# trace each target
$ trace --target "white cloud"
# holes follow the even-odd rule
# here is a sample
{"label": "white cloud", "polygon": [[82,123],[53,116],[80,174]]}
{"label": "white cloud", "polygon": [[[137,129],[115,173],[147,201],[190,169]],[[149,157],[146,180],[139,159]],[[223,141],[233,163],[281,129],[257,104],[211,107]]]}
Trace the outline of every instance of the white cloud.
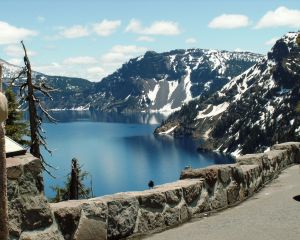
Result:
{"label": "white cloud", "polygon": [[35,65],[34,70],[37,71],[50,75],[64,76],[71,77],[77,77],[91,80],[92,81],[100,81],[103,77],[107,75],[107,74],[103,68],[97,66],[93,66],[87,67],[87,65],[83,65],[73,64],[74,65],[55,62],[45,65]]}
{"label": "white cloud", "polygon": [[80,56],[78,57],[71,57],[64,60],[63,63],[67,65],[84,65],[93,64],[97,63],[97,61],[94,57],[84,56]]}
{"label": "white cloud", "polygon": [[35,66],[34,70],[47,74],[52,75],[66,76],[73,77],[79,77],[93,81],[100,81],[104,77],[113,72],[124,63],[131,58],[136,57],[144,53],[148,49],[140,46],[132,45],[115,45],[106,53],[102,55],[99,59],[89,56],[84,56],[70,57],[65,59],[60,62],[54,62],[50,64],[43,65],[39,65],[33,64]]}
{"label": "white cloud", "polygon": [[137,38],[137,41],[151,42],[155,41],[155,39],[151,37],[147,36],[141,36]]}
{"label": "white cloud", "polygon": [[131,19],[131,20],[125,30],[127,32],[141,33],[143,30],[141,22],[135,19]]}
{"label": "white cloud", "polygon": [[72,38],[70,39],[84,37],[89,35],[89,32],[87,27],[80,25],[74,25],[74,26],[67,28],[66,28],[60,32],[60,35],[66,38]]}
{"label": "white cloud", "polygon": [[11,64],[20,66],[21,64],[22,66],[22,59],[20,58],[11,58],[13,59],[9,59],[8,62]]}
{"label": "white cloud", "polygon": [[69,76],[68,75],[67,73],[66,75],[64,69],[62,65],[56,62],[54,62],[47,65],[39,65],[33,64],[33,70],[40,72],[45,74],[52,75]]}
{"label": "white cloud", "polygon": [[24,28],[20,28],[9,24],[6,22],[0,21],[0,44],[14,44],[20,42],[20,41],[29,37],[36,36],[38,33],[35,31]]}
{"label": "white cloud", "polygon": [[93,29],[97,35],[104,36],[108,36],[115,32],[117,28],[121,25],[121,21],[120,20],[116,20],[112,21],[104,19],[104,20],[99,23],[95,23],[93,26]]}
{"label": "white cloud", "polygon": [[116,45],[112,47],[112,52],[122,53],[127,54],[139,54],[144,52],[148,49],[144,47],[140,47],[135,45]]}
{"label": "white cloud", "polygon": [[184,41],[188,44],[193,44],[197,43],[197,40],[194,38],[188,38]]}
{"label": "white cloud", "polygon": [[278,7],[275,11],[268,11],[258,22],[255,27],[257,29],[272,27],[283,27],[283,26],[295,28],[299,28],[300,26],[300,10],[294,9],[289,9],[283,6],[280,6],[282,7]]}
{"label": "white cloud", "polygon": [[265,45],[274,45],[279,38],[278,37],[274,37],[269,40],[265,42]]}
{"label": "white cloud", "polygon": [[107,74],[103,68],[101,67],[90,67],[92,68],[88,68],[87,71],[88,75],[90,79],[98,80],[98,81],[102,79],[103,77],[107,75]]}
{"label": "white cloud", "polygon": [[[3,50],[6,55],[12,57],[20,57],[24,56],[24,52],[22,47],[20,46],[22,45],[9,45],[7,46],[6,46]],[[37,53],[33,51],[27,50],[28,57],[29,56],[35,56]]]}
{"label": "white cloud", "polygon": [[102,65],[106,66],[111,70],[115,70],[115,68],[120,66],[122,64],[127,61],[131,58],[136,57],[146,52],[148,48],[132,45],[117,45],[113,47],[112,48],[112,49],[101,57],[101,61]]}
{"label": "white cloud", "polygon": [[177,22],[169,21],[157,21],[153,22],[150,26],[146,27],[143,27],[140,21],[136,20],[137,19],[132,19],[128,25],[125,30],[127,32],[131,32],[146,35],[177,35],[181,33]]}
{"label": "white cloud", "polygon": [[38,16],[37,19],[37,21],[41,23],[45,22],[45,17],[42,16]]}
{"label": "white cloud", "polygon": [[232,29],[245,27],[250,25],[250,22],[248,17],[244,15],[236,14],[224,14],[215,18],[209,23],[208,27],[218,29]]}

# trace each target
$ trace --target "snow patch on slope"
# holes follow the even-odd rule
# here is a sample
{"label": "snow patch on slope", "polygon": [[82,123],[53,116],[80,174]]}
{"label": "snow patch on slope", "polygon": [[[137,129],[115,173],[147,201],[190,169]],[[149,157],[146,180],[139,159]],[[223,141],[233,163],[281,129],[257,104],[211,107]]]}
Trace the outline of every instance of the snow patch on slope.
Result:
{"label": "snow patch on slope", "polygon": [[[208,105],[209,106],[205,109],[201,111],[200,110],[197,116],[196,119],[201,119],[209,117],[212,117],[220,114],[226,110],[228,108],[229,104],[228,102],[225,102],[216,106]],[[210,111],[208,110],[212,107],[212,110]]]}
{"label": "snow patch on slope", "polygon": [[184,79],[184,87],[186,95],[186,99],[185,99],[184,103],[187,103],[193,99],[190,89],[191,89],[192,84],[190,79],[191,71],[190,67],[188,67],[186,68],[187,74]]}
{"label": "snow patch on slope", "polygon": [[177,125],[171,128],[166,131],[162,132],[159,132],[160,135],[171,134],[177,127]]}
{"label": "snow patch on slope", "polygon": [[178,81],[168,81],[169,86],[168,101],[170,99],[173,93],[176,89],[178,85]]}
{"label": "snow patch on slope", "polygon": [[148,97],[151,101],[153,106],[158,92],[160,88],[160,85],[158,84],[157,83],[152,91],[150,90],[148,94]]}

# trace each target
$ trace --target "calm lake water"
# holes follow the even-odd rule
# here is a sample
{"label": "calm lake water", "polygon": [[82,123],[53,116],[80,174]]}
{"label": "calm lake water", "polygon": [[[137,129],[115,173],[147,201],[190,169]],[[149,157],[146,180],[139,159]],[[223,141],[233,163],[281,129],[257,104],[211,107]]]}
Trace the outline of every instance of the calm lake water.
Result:
{"label": "calm lake water", "polygon": [[79,160],[84,170],[88,171],[91,175],[93,185],[94,195],[99,196],[119,192],[141,190],[147,189],[147,184],[149,180],[153,180],[156,185],[178,180],[182,169],[189,164],[194,168],[203,167],[214,164],[229,163],[233,161],[230,157],[213,153],[207,153],[199,154],[196,150],[197,143],[189,139],[174,139],[168,136],[161,136],[157,137],[152,134],[154,130],[165,116],[158,114],[131,114],[125,115],[113,113],[113,114],[90,113],[89,111],[81,112],[57,112],[53,115],[60,121],[56,124],[45,123],[43,126],[46,133],[48,144],[53,152],[52,156],[45,153],[47,161],[58,169],[51,172],[56,176],[56,179],[51,178],[48,174],[44,174],[46,196],[51,197],[55,195],[49,186],[62,185],[70,171],[71,165],[71,160],[74,156]]}

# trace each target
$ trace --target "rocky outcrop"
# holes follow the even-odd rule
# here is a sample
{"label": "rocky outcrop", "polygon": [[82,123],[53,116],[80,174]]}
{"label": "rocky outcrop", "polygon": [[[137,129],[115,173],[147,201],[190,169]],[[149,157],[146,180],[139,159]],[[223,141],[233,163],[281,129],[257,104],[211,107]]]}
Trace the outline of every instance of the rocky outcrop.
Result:
{"label": "rocky outcrop", "polygon": [[300,162],[300,143],[295,142],[274,145],[267,153],[245,155],[236,159],[237,164],[217,165],[201,169],[188,169],[183,171],[179,181],[158,186],[153,189],[141,192],[127,192],[85,200],[63,202],[51,205],[57,224],[65,239],[87,240],[106,239],[120,239],[152,233],[176,226],[189,220],[194,217],[201,217],[237,204],[251,196],[271,180],[277,177],[282,170],[292,164]]}
{"label": "rocky outcrop", "polygon": [[43,193],[43,180],[41,174],[41,161],[30,154],[7,158],[8,195],[9,223],[10,239],[43,240],[63,240],[62,236],[57,227],[49,204]]}

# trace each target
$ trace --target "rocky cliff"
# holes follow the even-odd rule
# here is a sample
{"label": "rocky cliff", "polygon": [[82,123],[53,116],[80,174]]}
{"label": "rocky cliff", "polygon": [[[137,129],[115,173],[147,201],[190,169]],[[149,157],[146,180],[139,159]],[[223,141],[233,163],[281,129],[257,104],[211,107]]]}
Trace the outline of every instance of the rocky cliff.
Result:
{"label": "rocky cliff", "polygon": [[185,135],[206,139],[202,150],[207,148],[229,153],[242,154],[265,150],[274,143],[295,140],[299,139],[300,127],[299,129],[300,122],[298,110],[300,95],[300,47],[296,41],[299,33],[292,32],[285,35],[277,41],[266,57],[246,71],[234,78],[221,89],[221,90],[209,97],[204,96],[196,100],[191,102],[180,110],[169,117],[155,132],[158,134],[172,134],[175,136],[181,136]]}

